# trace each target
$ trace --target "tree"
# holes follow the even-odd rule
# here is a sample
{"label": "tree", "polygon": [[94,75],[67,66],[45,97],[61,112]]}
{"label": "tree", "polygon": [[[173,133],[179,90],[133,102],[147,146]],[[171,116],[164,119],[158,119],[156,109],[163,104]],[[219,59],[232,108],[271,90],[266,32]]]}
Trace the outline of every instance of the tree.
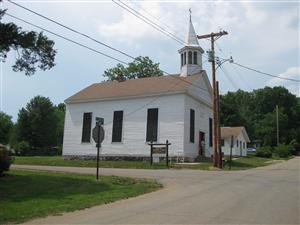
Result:
{"label": "tree", "polygon": [[64,127],[65,109],[65,104],[63,103],[61,103],[54,107],[56,108],[54,109],[57,122],[56,137],[56,146],[62,146],[63,140]]}
{"label": "tree", "polygon": [[108,78],[109,81],[117,80],[118,81],[122,81],[126,80],[133,79],[148,77],[162,76],[163,72],[159,69],[159,63],[154,63],[149,57],[145,57],[139,56],[133,62],[129,63],[127,67],[121,64],[117,64],[116,67],[108,69],[104,72],[104,76]]}
{"label": "tree", "polygon": [[55,60],[56,50],[54,50],[54,42],[46,37],[42,32],[38,33],[33,31],[22,31],[22,28],[11,22],[9,23],[1,23],[2,18],[5,14],[6,10],[0,10],[0,60],[4,61],[7,57],[8,52],[12,50],[16,51],[18,56],[14,65],[13,66],[13,71],[24,71],[26,75],[33,75],[36,71],[37,67],[44,71],[50,69],[55,65],[54,60]]}
{"label": "tree", "polygon": [[0,111],[0,143],[3,144],[8,144],[11,131],[13,127],[13,123],[11,119],[12,117],[6,114],[5,113]]}
{"label": "tree", "polygon": [[280,142],[284,144],[289,144],[294,138],[300,143],[300,100],[296,96],[292,94],[284,87],[267,87],[255,90],[251,92],[247,92],[240,90],[236,92],[228,92],[227,94],[220,96],[220,117],[222,126],[245,126],[251,141],[257,139],[262,140],[264,145],[276,145],[276,114],[275,110],[277,104],[279,107],[279,116],[280,138]]}
{"label": "tree", "polygon": [[56,145],[57,141],[57,130],[58,122],[57,117],[55,113],[55,108],[49,98],[47,98],[40,96],[35,96],[26,106],[26,108],[23,108],[19,111],[17,125],[18,141],[27,141],[33,149],[48,149]]}

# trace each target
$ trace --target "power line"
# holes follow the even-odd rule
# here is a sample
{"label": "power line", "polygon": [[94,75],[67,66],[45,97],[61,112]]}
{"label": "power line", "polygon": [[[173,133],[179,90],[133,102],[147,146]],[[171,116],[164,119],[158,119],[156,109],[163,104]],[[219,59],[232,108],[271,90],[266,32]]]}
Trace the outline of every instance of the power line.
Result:
{"label": "power line", "polygon": [[282,77],[278,76],[268,73],[260,71],[256,69],[251,68],[247,66],[245,66],[235,62],[232,63],[240,67],[244,68],[248,70],[254,71],[254,72],[258,73],[272,77],[280,79],[292,81],[296,82],[300,82],[300,80],[289,78]]}
{"label": "power line", "polygon": [[[37,28],[54,35],[65,40],[73,43],[77,45],[85,48],[92,51],[97,53],[114,60],[126,65],[128,65],[128,63],[114,57],[97,50],[94,49],[78,42],[66,37],[49,30],[40,26],[34,24],[25,20],[15,16],[6,12],[6,15],[23,22]],[[176,76],[173,76],[169,73],[163,70],[160,70],[164,73],[171,76],[172,78],[179,79],[184,82],[188,83],[194,86],[207,91],[207,90],[199,86],[187,81]]]}
{"label": "power line", "polygon": [[6,12],[5,13],[6,15],[18,20],[35,27],[49,33],[54,35],[65,40],[73,43],[77,45],[85,48],[92,51],[97,53],[114,60],[126,65],[128,65],[128,63],[114,57],[100,51],[94,49],[78,42],[66,37],[49,30],[40,26],[39,26],[27,21],[15,16],[10,14]]}
{"label": "power line", "polygon": [[[185,43],[182,39],[174,34],[163,27],[156,23],[152,20],[147,17],[138,11],[134,9],[124,2],[125,1],[118,0],[118,2],[122,4],[126,7],[131,10],[136,14],[141,16],[146,19],[146,20],[154,25],[164,32],[168,35],[170,35],[176,39],[177,40],[178,40],[183,44]],[[116,0],[112,0],[114,1]]]}
{"label": "power line", "polygon": [[[159,25],[155,25],[155,23],[153,22],[151,22],[151,20],[144,16],[140,13],[133,9],[131,7],[120,1],[118,2],[114,0],[112,0],[113,2],[133,15],[143,21],[157,30],[163,34],[166,35],[171,38],[177,42],[181,44],[183,44],[182,40],[179,39],[171,33],[167,31],[165,31],[165,29],[160,27]],[[135,13],[136,12],[138,13]],[[139,16],[140,15],[142,16]]]}
{"label": "power line", "polygon": [[125,52],[115,48],[103,42],[99,41],[92,37],[79,31],[72,28],[54,20],[50,18],[28,8],[10,0],[7,0],[8,2],[26,10],[49,21],[54,23],[58,25],[75,33],[85,37],[93,41],[110,49],[120,53],[132,59],[134,59],[136,58],[126,53]]}
{"label": "power line", "polygon": [[[148,11],[146,10],[142,7],[137,4],[134,0],[130,0],[132,4],[133,4],[141,10],[145,12],[145,13],[151,17],[159,23],[163,25],[168,28],[170,29],[168,30],[173,31],[170,33],[174,33],[173,34],[177,32],[166,23],[162,21],[160,21],[162,20],[156,17]],[[183,39],[179,37],[181,40]]]}

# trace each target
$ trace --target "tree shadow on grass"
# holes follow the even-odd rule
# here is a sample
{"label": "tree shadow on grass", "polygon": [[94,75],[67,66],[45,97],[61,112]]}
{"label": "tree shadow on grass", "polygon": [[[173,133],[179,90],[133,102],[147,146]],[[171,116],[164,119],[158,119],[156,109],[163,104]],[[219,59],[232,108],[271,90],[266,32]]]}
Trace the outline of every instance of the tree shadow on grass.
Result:
{"label": "tree shadow on grass", "polygon": [[0,179],[0,202],[5,201],[22,202],[27,200],[38,199],[42,199],[61,200],[69,198],[75,195],[88,195],[98,193],[102,193],[112,189],[112,185],[102,181],[98,182],[89,178],[82,178],[69,176],[65,174],[63,176],[59,174],[54,175],[45,173],[32,173],[28,174],[17,173],[1,178]]}

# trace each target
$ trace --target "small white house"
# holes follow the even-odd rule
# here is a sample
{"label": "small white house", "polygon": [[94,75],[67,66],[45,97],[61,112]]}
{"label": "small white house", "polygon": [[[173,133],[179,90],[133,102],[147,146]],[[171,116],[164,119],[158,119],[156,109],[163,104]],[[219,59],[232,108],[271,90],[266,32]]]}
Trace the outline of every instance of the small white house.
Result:
{"label": "small white house", "polygon": [[232,140],[232,155],[235,156],[247,156],[247,145],[250,141],[250,140],[247,133],[245,128],[243,127],[221,127],[221,140],[222,152],[224,152],[224,155],[230,155],[231,143]]}
{"label": "small white house", "polygon": [[152,141],[163,144],[167,139],[171,144],[169,148],[171,157],[183,157],[190,160],[200,157],[210,157],[212,138],[212,121],[211,86],[206,73],[202,68],[202,57],[203,51],[198,42],[194,28],[190,19],[188,33],[185,40],[185,46],[179,50],[181,66],[181,74],[165,76],[134,79],[121,82],[114,81],[110,82],[95,83],[66,99],[66,110],[63,147],[63,157],[77,157],[96,156],[95,144],[91,136],[92,129],[95,125],[95,117],[104,117],[105,138],[102,144],[101,157],[135,157],[142,158],[150,156],[150,148],[148,143]]}

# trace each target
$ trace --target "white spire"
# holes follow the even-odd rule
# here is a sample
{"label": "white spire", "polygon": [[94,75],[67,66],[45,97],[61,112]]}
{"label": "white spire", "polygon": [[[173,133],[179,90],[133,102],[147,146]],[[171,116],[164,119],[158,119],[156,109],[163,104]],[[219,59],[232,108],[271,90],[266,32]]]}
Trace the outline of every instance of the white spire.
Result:
{"label": "white spire", "polygon": [[189,10],[190,14],[189,27],[188,32],[185,37],[185,45],[188,46],[199,46],[199,45],[196,33],[195,32],[193,24],[192,25],[191,14],[192,12],[190,8]]}

